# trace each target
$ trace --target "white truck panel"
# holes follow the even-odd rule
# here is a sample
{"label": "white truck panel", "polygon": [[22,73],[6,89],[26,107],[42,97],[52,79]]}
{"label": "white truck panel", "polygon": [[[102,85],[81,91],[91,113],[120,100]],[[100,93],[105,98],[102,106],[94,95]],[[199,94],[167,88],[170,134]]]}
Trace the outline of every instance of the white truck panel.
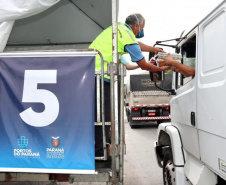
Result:
{"label": "white truck panel", "polygon": [[184,169],[185,174],[191,182],[194,185],[212,185],[217,184],[217,179],[215,174],[209,169],[199,160],[192,155],[191,155],[188,153],[187,152],[186,163]]}
{"label": "white truck panel", "polygon": [[206,164],[213,170],[217,173],[221,173],[220,174],[226,178],[226,149],[225,147],[226,139],[203,131],[199,131],[200,144],[201,156],[202,156],[201,160]]}
{"label": "white truck panel", "polygon": [[225,66],[226,62],[226,55],[225,51],[226,45],[226,14],[225,10],[226,6],[226,3],[225,3],[220,7],[207,19],[200,25],[200,31],[199,42],[203,47],[199,47],[198,54],[198,61],[199,68],[197,98],[197,114],[199,115],[197,120],[198,128],[207,132],[218,135],[218,136],[225,137],[226,124],[225,123],[225,114],[220,110],[225,110],[226,98],[225,99],[226,85],[225,83],[226,79],[226,70]]}
{"label": "white truck panel", "polygon": [[180,124],[174,123],[172,124],[178,128],[181,135],[183,146],[184,149],[187,150],[197,158],[200,158],[200,151],[198,139],[199,141],[199,139],[197,130],[190,126],[184,124]]}
{"label": "white truck panel", "polygon": [[224,3],[205,20],[200,26],[200,31],[199,42],[204,47],[200,47],[198,52],[199,70],[198,80],[197,97],[197,106],[198,120],[197,118],[199,132],[201,157],[202,161],[208,165],[214,171],[225,179],[226,177],[226,170],[225,163],[226,159],[225,155],[226,151],[225,147],[226,141],[226,137],[225,132],[226,128],[225,119],[225,111],[226,97],[225,99],[226,85],[225,83],[226,79],[226,70],[225,66],[226,62],[225,45],[226,37],[225,32],[226,34],[226,3]]}
{"label": "white truck panel", "polygon": [[190,126],[191,125],[191,121],[190,117],[191,112],[195,112],[196,108],[196,101],[194,97],[196,96],[195,81],[194,79],[188,83],[183,86],[176,91],[177,94],[178,95],[173,97],[170,103],[171,107],[171,110],[172,122],[175,122],[188,125]]}
{"label": "white truck panel", "polygon": [[195,112],[196,114],[196,98],[195,78],[177,90],[177,96],[173,97],[170,103],[171,107],[171,118],[173,125],[174,125],[179,128],[181,135],[184,148],[186,150],[190,151],[195,157],[200,158],[199,146],[198,137],[198,133],[197,129],[193,126],[191,124],[191,112]]}

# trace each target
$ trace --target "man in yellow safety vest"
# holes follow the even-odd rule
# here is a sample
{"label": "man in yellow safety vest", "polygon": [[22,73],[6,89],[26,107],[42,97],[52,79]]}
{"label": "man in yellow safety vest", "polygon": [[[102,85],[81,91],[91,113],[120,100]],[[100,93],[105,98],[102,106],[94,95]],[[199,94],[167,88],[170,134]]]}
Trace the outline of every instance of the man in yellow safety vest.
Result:
{"label": "man in yellow safety vest", "polygon": [[[137,41],[137,38],[141,38],[145,35],[143,29],[145,25],[145,21],[144,17],[140,14],[136,13],[137,14],[132,14],[127,17],[125,23],[118,23],[118,53],[122,55],[128,53],[130,55],[132,62],[136,62],[142,70],[153,71],[164,71],[170,68],[168,66],[160,67],[154,65],[150,63],[147,63],[141,51],[153,52],[157,54],[159,52],[163,52],[163,50],[158,48],[152,47]],[[92,43],[89,47],[91,49],[95,49],[101,52],[105,61],[104,66],[104,71],[107,71],[107,63],[111,62],[113,61],[112,50],[112,25],[100,33]],[[104,76],[105,106],[105,122],[111,122],[110,111],[110,76]],[[102,129],[98,127],[95,130],[96,152],[96,156],[102,156],[102,139],[98,136],[102,136]],[[101,71],[101,60],[99,54],[96,57],[96,62],[95,66],[96,70]],[[108,134],[110,128],[106,126],[106,133]],[[134,65],[132,69],[135,69]]]}
{"label": "man in yellow safety vest", "polygon": [[[152,64],[146,62],[144,56],[143,57],[142,51],[153,52],[157,54],[158,52],[162,52],[162,49],[157,48],[153,47],[150,46],[137,41],[137,38],[141,38],[145,35],[143,30],[145,25],[145,20],[141,14],[132,14],[126,18],[126,20],[125,24],[121,23],[118,23],[118,53],[122,55],[128,53],[134,63],[135,61],[142,70],[153,71],[163,71],[169,68],[170,67],[158,67]],[[111,26],[106,29],[93,41],[89,47],[89,48],[96,49],[101,52],[105,61],[107,61],[104,65],[104,70],[107,71],[107,62],[112,62],[112,26]],[[101,63],[100,56],[96,55],[96,70],[101,70]],[[105,79],[110,79],[110,77],[105,76]]]}

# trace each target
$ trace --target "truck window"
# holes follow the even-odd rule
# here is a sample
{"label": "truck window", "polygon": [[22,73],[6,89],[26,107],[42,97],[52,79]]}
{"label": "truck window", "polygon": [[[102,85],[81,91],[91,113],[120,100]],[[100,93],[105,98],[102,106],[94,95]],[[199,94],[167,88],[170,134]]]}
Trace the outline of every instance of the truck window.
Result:
{"label": "truck window", "polygon": [[[190,38],[188,38],[188,40],[181,46],[182,60],[181,62],[185,65],[195,68],[196,64],[196,35],[194,35]],[[192,78],[193,77],[186,77],[181,74],[178,74],[178,82],[179,86],[177,87],[180,87],[189,82]]]}

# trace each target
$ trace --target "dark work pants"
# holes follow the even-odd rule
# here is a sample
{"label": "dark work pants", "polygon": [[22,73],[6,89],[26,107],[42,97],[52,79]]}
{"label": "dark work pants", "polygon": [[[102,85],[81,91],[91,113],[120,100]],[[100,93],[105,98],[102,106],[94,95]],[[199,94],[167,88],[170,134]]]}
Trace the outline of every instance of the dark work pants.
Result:
{"label": "dark work pants", "polygon": [[[104,155],[103,152],[103,147],[102,126],[95,126],[95,155],[96,157],[100,157]],[[105,81],[104,82],[104,93],[105,101],[104,99],[105,111],[105,122],[109,122],[111,121],[110,102],[110,83]],[[107,143],[110,143],[110,126],[105,126],[106,140]],[[97,120],[97,105],[96,88],[95,90],[95,123]],[[100,103],[100,115],[102,115],[101,113],[102,109],[101,102]],[[100,116],[100,120],[102,121],[102,116]],[[100,86],[101,84],[101,79],[100,81]],[[101,96],[101,92],[100,90],[100,94]],[[94,86],[96,87],[96,85]]]}

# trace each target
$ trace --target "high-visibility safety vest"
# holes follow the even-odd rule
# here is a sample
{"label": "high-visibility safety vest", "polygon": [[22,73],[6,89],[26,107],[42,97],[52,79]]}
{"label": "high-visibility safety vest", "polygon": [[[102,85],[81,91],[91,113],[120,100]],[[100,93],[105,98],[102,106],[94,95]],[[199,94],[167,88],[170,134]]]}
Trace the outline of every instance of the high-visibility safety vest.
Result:
{"label": "high-visibility safety vest", "polygon": [[[91,49],[96,49],[101,52],[102,56],[103,54],[104,61],[108,61],[106,62],[104,62],[104,71],[107,71],[107,66],[107,62],[112,62],[113,61],[112,50],[112,26],[111,26],[106,29],[93,41],[89,47]],[[138,44],[136,37],[132,31],[124,24],[122,23],[118,23],[118,53],[122,55],[127,53],[125,50],[125,46],[127,45]],[[101,71],[101,59],[99,55],[96,55],[96,61],[95,66],[96,70]],[[109,76],[105,76],[105,78],[110,79],[110,77]]]}

